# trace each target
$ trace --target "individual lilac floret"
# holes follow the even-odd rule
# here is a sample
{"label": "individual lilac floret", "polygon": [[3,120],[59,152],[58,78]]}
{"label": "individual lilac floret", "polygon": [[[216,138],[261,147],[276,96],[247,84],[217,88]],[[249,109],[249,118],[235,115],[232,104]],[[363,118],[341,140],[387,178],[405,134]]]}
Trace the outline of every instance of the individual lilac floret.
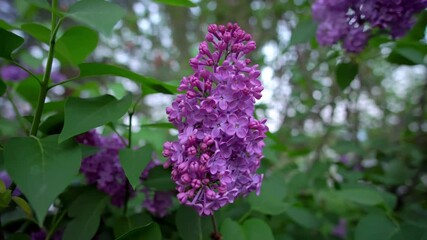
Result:
{"label": "individual lilac floret", "polygon": [[345,51],[357,53],[362,51],[366,45],[370,37],[370,32],[374,29],[378,29],[386,32],[394,38],[402,37],[414,25],[414,15],[424,10],[427,6],[427,0],[401,0],[397,1],[385,0],[316,0],[312,6],[312,11],[313,17],[319,24],[316,35],[319,43],[324,46],[329,46],[343,40]]}
{"label": "individual lilac floret", "polygon": [[[172,201],[173,193],[169,191],[154,191],[149,188],[144,186],[142,191],[145,195],[145,199],[143,205],[149,212],[155,216],[159,217],[163,217],[167,215],[172,205]],[[140,177],[142,183],[147,180],[150,170],[157,166],[161,166],[161,162],[157,158],[153,158],[147,165]]]}
{"label": "individual lilac floret", "polygon": [[[12,180],[7,172],[8,171],[3,170],[1,171],[0,172],[0,179],[4,184],[6,188],[10,188],[11,183],[12,185]],[[16,187],[12,194],[14,196],[18,196],[22,194],[20,190],[17,188]]]}
{"label": "individual lilac floret", "polygon": [[127,190],[131,197],[134,193],[132,188],[128,181],[119,161],[119,150],[126,146],[117,135],[114,135],[107,137],[102,136],[94,130],[89,131],[76,137],[76,140],[80,143],[99,148],[99,151],[95,154],[84,159],[83,159],[80,170],[85,176],[89,184],[95,184],[98,189],[110,195],[112,204],[121,207],[125,203],[127,192]]}
{"label": "individual lilac floret", "polygon": [[27,72],[20,68],[16,66],[12,65],[8,65],[1,68],[0,69],[0,75],[3,80],[8,81],[16,81],[14,82],[20,81],[28,77],[29,75]]}
{"label": "individual lilac floret", "polygon": [[196,57],[189,60],[195,74],[183,78],[178,90],[186,93],[178,95],[172,105],[166,109],[168,120],[176,126],[179,132],[177,141],[164,143],[163,155],[168,159],[164,167],[172,166],[172,179],[177,183],[178,199],[182,204],[190,206],[196,209],[200,215],[210,215],[221,207],[234,201],[238,196],[245,196],[253,191],[259,192],[263,176],[256,173],[262,157],[263,140],[268,129],[265,124],[266,120],[259,121],[253,117],[255,101],[261,98],[262,85],[259,79],[260,73],[257,65],[253,65],[245,55],[256,49],[256,44],[252,39],[251,35],[242,30],[238,25],[230,23],[224,26],[212,24],[208,28],[208,33],[199,47],[199,52]]}

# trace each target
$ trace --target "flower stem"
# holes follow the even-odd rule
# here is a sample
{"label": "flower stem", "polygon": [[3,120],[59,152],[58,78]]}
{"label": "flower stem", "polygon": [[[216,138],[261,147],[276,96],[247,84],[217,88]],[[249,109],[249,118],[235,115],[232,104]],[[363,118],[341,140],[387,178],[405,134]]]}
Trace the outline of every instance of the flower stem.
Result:
{"label": "flower stem", "polygon": [[220,232],[218,230],[217,224],[214,214],[212,214],[211,217],[213,228],[214,231],[212,232],[211,237],[212,240],[222,240],[222,236]]}
{"label": "flower stem", "polygon": [[47,62],[46,67],[41,84],[38,101],[37,103],[35,115],[31,126],[30,135],[35,136],[37,135],[38,130],[40,123],[43,110],[45,101],[49,88],[48,88],[54,55],[56,40],[56,35],[60,25],[61,25],[63,18],[62,18],[57,21],[57,17],[55,12],[57,8],[58,4],[58,0],[52,0],[52,18],[51,22],[52,26],[52,30],[50,38],[50,43]]}

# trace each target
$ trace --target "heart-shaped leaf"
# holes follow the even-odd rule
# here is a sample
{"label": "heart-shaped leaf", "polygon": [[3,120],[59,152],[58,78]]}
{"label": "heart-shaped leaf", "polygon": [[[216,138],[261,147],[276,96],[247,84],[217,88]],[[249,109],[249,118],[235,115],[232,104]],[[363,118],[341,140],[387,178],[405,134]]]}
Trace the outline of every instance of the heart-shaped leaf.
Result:
{"label": "heart-shaped leaf", "polygon": [[110,36],[112,32],[114,26],[121,18],[125,16],[126,11],[119,6],[110,2],[102,0],[81,0],[72,5],[68,13],[68,16],[77,21],[87,25],[100,32],[105,35]]}
{"label": "heart-shaped leaf", "polygon": [[120,163],[125,172],[126,176],[134,189],[140,184],[140,176],[143,171],[152,157],[153,149],[150,145],[144,147],[137,150],[128,149],[128,148],[120,150],[119,155]]}
{"label": "heart-shaped leaf", "polygon": [[74,65],[76,65],[84,61],[92,52],[96,47],[98,43],[98,36],[97,32],[83,26],[76,26],[69,29],[58,39],[56,47],[57,55],[59,59],[63,62],[68,62]]}
{"label": "heart-shaped leaf", "polygon": [[105,124],[109,122],[114,122],[125,114],[128,110],[132,102],[132,96],[128,95],[120,100],[115,99],[112,95],[105,95],[99,97],[83,99],[81,98],[70,98],[66,101],[64,109],[64,127],[59,137],[59,141],[61,142],[69,138],[85,132],[89,130]]}
{"label": "heart-shaped leaf", "polygon": [[76,143],[72,141],[68,141],[58,144],[58,135],[53,135],[43,139],[39,139],[34,137],[16,138],[11,139],[4,145],[4,152],[5,166],[12,179],[15,181],[20,190],[24,193],[32,207],[34,208],[39,224],[42,225],[47,211],[49,207],[55,199],[71,182],[77,176],[80,165],[81,155],[80,149]]}

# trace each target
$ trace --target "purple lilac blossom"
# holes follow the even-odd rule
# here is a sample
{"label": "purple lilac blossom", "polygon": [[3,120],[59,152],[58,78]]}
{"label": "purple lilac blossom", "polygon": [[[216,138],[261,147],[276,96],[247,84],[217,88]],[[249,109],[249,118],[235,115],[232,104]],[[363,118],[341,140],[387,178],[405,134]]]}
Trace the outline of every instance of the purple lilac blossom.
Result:
{"label": "purple lilac blossom", "polygon": [[[47,236],[47,234],[45,230],[44,229],[40,229],[40,230],[36,232],[32,232],[31,235],[31,240],[45,240]],[[63,231],[61,230],[55,232],[50,239],[55,240],[60,240],[62,239]]]}
{"label": "purple lilac blossom", "polygon": [[[7,187],[5,188],[9,188],[12,183],[12,179],[11,178],[7,172],[8,171],[2,170],[4,171],[0,171],[0,179],[4,184]],[[22,194],[20,190],[17,188],[16,187],[12,194],[14,196],[18,196]]]}
{"label": "purple lilac blossom", "polygon": [[16,81],[14,82],[20,81],[28,77],[29,75],[27,72],[20,68],[16,66],[12,65],[6,65],[8,66],[1,67],[0,70],[0,75],[3,80],[8,81]]}
{"label": "purple lilac blossom", "polygon": [[329,46],[342,40],[345,51],[357,53],[362,51],[366,45],[370,37],[370,32],[374,29],[379,29],[387,32],[394,38],[402,37],[414,24],[414,15],[420,12],[427,7],[427,0],[401,0],[397,1],[383,0],[316,0],[312,7],[312,11],[313,17],[319,24],[316,35],[319,43],[324,46]]}
{"label": "purple lilac blossom", "polygon": [[163,155],[168,159],[164,166],[172,166],[172,179],[177,183],[178,199],[182,204],[190,206],[196,209],[200,215],[211,215],[217,210],[227,204],[234,202],[237,197],[246,195],[253,191],[259,194],[261,184],[263,176],[255,172],[260,166],[264,144],[263,140],[268,129],[265,124],[266,120],[257,120],[253,117],[255,101],[261,98],[262,85],[259,79],[260,73],[257,65],[250,65],[251,61],[245,55],[255,50],[256,44],[252,39],[251,35],[242,30],[238,25],[230,23],[224,26],[213,24],[208,27],[208,33],[199,47],[199,52],[196,57],[190,60],[190,66],[194,69],[194,74],[183,78],[178,90],[186,93],[178,95],[172,105],[166,109],[168,120],[176,126],[179,132],[177,141],[164,143]]}
{"label": "purple lilac blossom", "polygon": [[338,224],[333,228],[331,234],[339,238],[344,239],[346,238],[347,232],[347,221],[344,219],[340,219]]}
{"label": "purple lilac blossom", "polygon": [[[149,188],[144,186],[142,191],[145,195],[145,199],[143,203],[143,207],[145,207],[149,212],[155,216],[159,217],[163,217],[167,215],[172,205],[173,192],[169,191],[154,191]],[[142,184],[148,177],[149,171],[155,167],[161,165],[161,163],[158,159],[154,157],[147,165],[140,177]]]}
{"label": "purple lilac blossom", "polygon": [[99,151],[95,154],[84,159],[83,159],[80,170],[85,176],[88,183],[96,185],[98,189],[108,194],[111,198],[112,204],[120,207],[124,205],[126,199],[127,191],[133,196],[134,192],[130,184],[126,183],[128,181],[119,161],[119,150],[126,146],[117,135],[112,135],[108,137],[101,136],[95,129],[75,137],[79,143],[99,148]]}

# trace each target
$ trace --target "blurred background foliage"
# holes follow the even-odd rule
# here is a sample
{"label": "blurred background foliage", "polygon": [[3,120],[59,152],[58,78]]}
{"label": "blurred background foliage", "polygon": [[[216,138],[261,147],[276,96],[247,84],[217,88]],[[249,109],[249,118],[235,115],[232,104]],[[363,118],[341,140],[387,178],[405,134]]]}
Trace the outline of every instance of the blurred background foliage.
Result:
{"label": "blurred background foliage", "polygon": [[[265,148],[261,171],[266,174],[260,197],[250,196],[219,211],[219,221],[224,231],[235,222],[241,223],[251,215],[266,221],[276,239],[394,239],[427,239],[427,102],[426,36],[427,15],[425,11],[418,16],[418,21],[409,34],[397,41],[378,35],[370,40],[367,48],[359,55],[346,54],[339,46],[321,47],[315,41],[316,24],[311,19],[311,1],[299,0],[195,0],[196,7],[188,8],[164,5],[148,0],[113,0],[128,13],[115,27],[111,35],[99,35],[99,44],[87,60],[123,66],[134,72],[176,85],[182,77],[192,73],[187,61],[198,52],[198,44],[203,40],[208,24],[236,22],[246,31],[252,34],[258,49],[250,56],[260,67],[265,90],[256,112],[258,118],[267,118],[270,129]],[[154,128],[143,124],[166,122],[165,107],[171,104],[173,96],[143,91],[144,97],[135,114],[133,141],[135,145],[151,143],[159,154],[164,141],[175,137],[176,131],[166,128]],[[13,90],[0,99],[0,142],[17,135],[26,135],[20,126],[29,127],[30,122],[17,120],[11,98],[22,116],[28,115],[35,104],[34,90],[37,86],[31,81],[22,81],[13,86]],[[66,96],[94,97],[106,92],[121,99],[128,90],[135,95],[141,94],[141,86],[127,79],[118,77],[86,78],[54,88],[47,98],[52,103]],[[33,1],[7,0],[0,2],[0,26],[37,22],[49,27],[50,13],[33,5]],[[48,45],[39,43],[34,35],[21,30],[18,34],[25,37],[25,45],[17,54],[20,63],[33,69],[40,68],[46,61]],[[68,78],[78,75],[77,65],[65,56],[54,61],[54,71],[60,72]],[[58,115],[57,106],[48,104],[46,111],[49,117]],[[75,0],[60,0],[60,8],[66,10]],[[50,132],[57,132],[59,121],[51,121],[51,126],[46,126]],[[98,42],[98,37],[91,37],[90,32],[81,40]],[[163,228],[168,228],[173,215],[164,220]],[[126,126],[117,126],[117,131],[125,134]],[[75,22],[65,20],[64,26],[71,27]],[[105,126],[104,133],[112,131]],[[8,217],[2,216],[3,224]]]}

